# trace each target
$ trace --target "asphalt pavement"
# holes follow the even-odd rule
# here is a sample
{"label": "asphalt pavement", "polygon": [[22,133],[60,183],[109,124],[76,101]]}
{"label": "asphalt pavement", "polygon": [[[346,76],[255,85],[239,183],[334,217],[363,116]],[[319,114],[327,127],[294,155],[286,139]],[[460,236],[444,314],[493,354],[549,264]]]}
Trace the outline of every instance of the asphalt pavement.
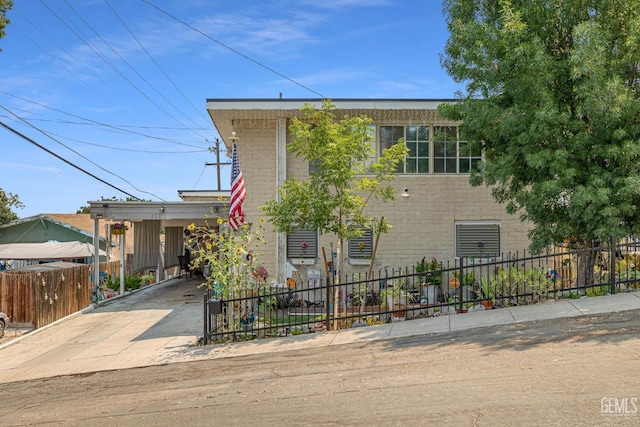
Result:
{"label": "asphalt pavement", "polygon": [[60,376],[211,359],[226,358],[298,349],[331,346],[420,335],[429,335],[489,326],[513,324],[533,321],[564,318],[640,309],[640,291],[588,298],[555,300],[537,304],[390,323],[381,325],[235,343],[198,346],[197,341],[203,332],[203,292],[197,279],[174,278],[114,299],[99,307],[92,307],[44,327],[14,339],[0,347],[0,383],[4,383]]}

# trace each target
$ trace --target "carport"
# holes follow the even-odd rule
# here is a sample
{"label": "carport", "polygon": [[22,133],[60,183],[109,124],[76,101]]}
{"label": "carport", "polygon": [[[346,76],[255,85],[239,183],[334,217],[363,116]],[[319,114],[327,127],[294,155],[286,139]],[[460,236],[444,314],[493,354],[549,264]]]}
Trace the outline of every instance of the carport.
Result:
{"label": "carport", "polygon": [[[90,214],[94,222],[94,241],[97,246],[100,224],[131,222],[134,226],[133,272],[138,272],[147,269],[156,270],[160,280],[164,279],[165,269],[178,264],[178,256],[184,253],[186,237],[184,231],[191,222],[197,226],[209,226],[214,229],[218,227],[217,219],[228,217],[229,191],[207,192],[209,197],[199,197],[200,200],[167,202],[127,201],[89,201]],[[120,236],[120,293],[124,293],[124,234]],[[100,285],[99,260],[94,257],[93,278],[94,302],[97,302],[97,291]],[[160,235],[164,228],[164,250],[161,250]],[[95,254],[100,252],[95,248]]]}

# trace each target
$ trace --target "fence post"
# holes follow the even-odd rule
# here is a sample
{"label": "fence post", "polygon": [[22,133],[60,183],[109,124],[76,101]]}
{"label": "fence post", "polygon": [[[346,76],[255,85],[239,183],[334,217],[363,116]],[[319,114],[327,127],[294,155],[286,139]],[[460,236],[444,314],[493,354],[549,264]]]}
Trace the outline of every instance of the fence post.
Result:
{"label": "fence post", "polygon": [[616,259],[617,253],[615,241],[615,237],[611,235],[610,246],[610,273],[609,277],[610,287],[610,293],[615,295],[615,282],[616,284],[615,275]]}
{"label": "fence post", "polygon": [[459,308],[459,313],[463,313],[463,289],[464,267],[464,257],[460,257],[460,266],[459,281],[458,286]]}
{"label": "fence post", "polygon": [[325,298],[326,320],[326,329],[327,331],[331,330],[330,325],[330,316],[331,312],[330,301],[330,283],[331,281],[329,276],[327,276],[326,279],[326,293]]}
{"label": "fence post", "polygon": [[204,345],[208,345],[209,343],[208,319],[207,313],[208,311],[208,292],[207,292],[203,294],[204,301],[203,306],[204,313],[203,315],[204,323],[203,332],[204,330],[203,343]]}

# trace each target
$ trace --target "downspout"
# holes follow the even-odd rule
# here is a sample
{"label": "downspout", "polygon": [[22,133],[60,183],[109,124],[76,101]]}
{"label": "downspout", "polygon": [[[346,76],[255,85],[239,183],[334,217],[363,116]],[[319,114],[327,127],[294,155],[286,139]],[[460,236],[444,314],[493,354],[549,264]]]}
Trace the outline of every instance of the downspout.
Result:
{"label": "downspout", "polygon": [[[286,134],[286,118],[281,117],[277,119],[276,138],[276,188],[282,188],[286,179]],[[286,283],[287,278],[286,275],[287,270],[286,265],[286,234],[279,231],[276,235],[276,261],[277,269],[276,273],[277,283]],[[280,201],[279,193],[276,193],[276,201]]]}

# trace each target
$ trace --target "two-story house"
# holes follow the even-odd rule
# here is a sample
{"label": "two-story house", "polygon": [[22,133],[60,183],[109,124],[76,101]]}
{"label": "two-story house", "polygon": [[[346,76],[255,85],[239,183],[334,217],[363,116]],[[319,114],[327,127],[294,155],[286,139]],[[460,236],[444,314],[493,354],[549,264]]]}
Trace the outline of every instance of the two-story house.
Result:
{"label": "two-story house", "polygon": [[[458,124],[439,117],[437,110],[439,104],[454,100],[334,99],[336,117],[366,115],[373,120],[371,133],[377,152],[403,138],[410,153],[401,166],[392,184],[397,190],[396,200],[383,204],[371,204],[369,213],[378,217],[384,215],[392,225],[390,232],[381,236],[375,257],[374,269],[410,267],[423,257],[434,258],[445,263],[458,257],[493,258],[507,252],[525,249],[530,244],[527,235],[529,224],[523,224],[517,216],[507,215],[505,207],[493,201],[490,188],[469,185],[469,172],[481,158],[481,154],[465,149],[467,142],[460,139]],[[308,177],[310,164],[286,151],[290,139],[289,126],[292,117],[300,115],[300,109],[306,101],[321,108],[322,101],[318,99],[281,99],[207,99],[207,109],[214,124],[229,149],[234,132],[241,168],[248,192],[244,208],[248,223],[258,221],[263,215],[259,207],[276,196],[276,190],[291,176]],[[331,257],[330,249],[337,250],[337,241],[334,235],[319,235],[315,230],[300,230],[288,235],[273,232],[267,221],[267,246],[260,260],[272,277],[281,282],[286,280],[288,262],[303,275],[307,269],[319,270],[324,275],[324,257]],[[367,232],[363,238],[346,244],[348,272],[367,272],[374,243],[373,233]]]}

